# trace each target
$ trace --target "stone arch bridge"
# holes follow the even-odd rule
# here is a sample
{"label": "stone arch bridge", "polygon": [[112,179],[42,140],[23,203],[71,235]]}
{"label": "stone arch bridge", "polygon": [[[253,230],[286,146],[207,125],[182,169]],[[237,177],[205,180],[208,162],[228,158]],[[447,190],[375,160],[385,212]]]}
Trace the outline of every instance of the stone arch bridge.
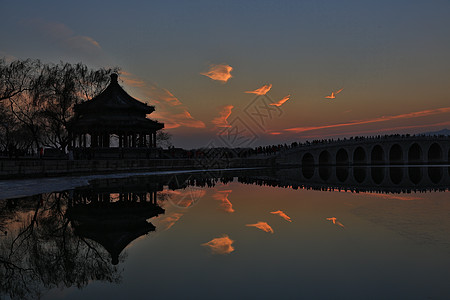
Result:
{"label": "stone arch bridge", "polygon": [[325,166],[355,165],[419,165],[450,164],[450,136],[382,136],[380,137],[366,137],[306,144],[284,150],[276,158],[277,165]]}

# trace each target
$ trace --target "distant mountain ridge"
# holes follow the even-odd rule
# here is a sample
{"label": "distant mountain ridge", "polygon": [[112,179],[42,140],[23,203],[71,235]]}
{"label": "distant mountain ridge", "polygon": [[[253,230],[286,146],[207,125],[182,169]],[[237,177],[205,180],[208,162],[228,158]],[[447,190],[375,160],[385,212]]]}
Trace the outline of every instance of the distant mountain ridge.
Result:
{"label": "distant mountain ridge", "polygon": [[450,135],[450,129],[444,128],[446,129],[438,130],[440,131],[429,132],[425,132],[421,134],[428,135]]}

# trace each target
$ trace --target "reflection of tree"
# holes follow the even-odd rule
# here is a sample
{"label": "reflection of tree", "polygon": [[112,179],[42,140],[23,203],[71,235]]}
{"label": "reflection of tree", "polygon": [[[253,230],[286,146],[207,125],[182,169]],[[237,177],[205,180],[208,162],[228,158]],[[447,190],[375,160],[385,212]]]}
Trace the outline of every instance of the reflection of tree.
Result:
{"label": "reflection of tree", "polygon": [[13,298],[38,298],[43,291],[58,287],[67,287],[76,286],[80,288],[86,285],[90,280],[98,280],[112,282],[120,282],[120,274],[117,268],[109,263],[109,254],[97,244],[76,236],[71,226],[64,216],[67,203],[68,193],[54,193],[38,197],[34,203],[34,210],[21,210],[22,205],[26,206],[25,201],[19,201],[15,212],[17,218],[21,219],[19,228],[10,230],[7,236],[0,237],[0,294],[6,294]]}

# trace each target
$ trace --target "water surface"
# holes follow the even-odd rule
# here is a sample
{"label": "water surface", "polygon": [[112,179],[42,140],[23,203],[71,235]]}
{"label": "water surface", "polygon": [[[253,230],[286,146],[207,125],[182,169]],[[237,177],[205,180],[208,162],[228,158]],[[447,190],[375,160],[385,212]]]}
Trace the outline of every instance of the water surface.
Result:
{"label": "water surface", "polygon": [[449,172],[448,167],[380,168],[335,168],[308,170],[265,170],[171,174],[92,180],[88,186],[27,197],[1,200],[0,226],[3,233],[0,237],[0,272],[2,297],[58,299],[113,299],[162,297],[172,299],[248,298],[363,299],[446,299],[450,297],[450,236]]}

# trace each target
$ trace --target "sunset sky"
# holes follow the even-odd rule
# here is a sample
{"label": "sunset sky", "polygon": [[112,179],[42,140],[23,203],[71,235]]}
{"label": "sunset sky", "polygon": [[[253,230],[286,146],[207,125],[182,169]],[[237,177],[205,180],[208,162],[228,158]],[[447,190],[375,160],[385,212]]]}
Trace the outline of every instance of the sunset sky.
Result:
{"label": "sunset sky", "polygon": [[[1,1],[2,17],[0,21],[0,57],[11,59],[39,58],[45,62],[82,62],[94,68],[118,66],[122,69],[121,84],[129,94],[156,107],[152,117],[165,123],[168,132],[172,133],[174,146],[190,148],[210,145],[251,146],[344,136],[401,133],[415,133],[450,128],[450,1],[437,1],[363,1],[359,0],[345,1],[322,0],[300,1],[127,1],[16,1]],[[327,98],[334,91],[335,99]],[[265,96],[247,92],[258,91]],[[284,102],[279,106],[268,104]]]}

